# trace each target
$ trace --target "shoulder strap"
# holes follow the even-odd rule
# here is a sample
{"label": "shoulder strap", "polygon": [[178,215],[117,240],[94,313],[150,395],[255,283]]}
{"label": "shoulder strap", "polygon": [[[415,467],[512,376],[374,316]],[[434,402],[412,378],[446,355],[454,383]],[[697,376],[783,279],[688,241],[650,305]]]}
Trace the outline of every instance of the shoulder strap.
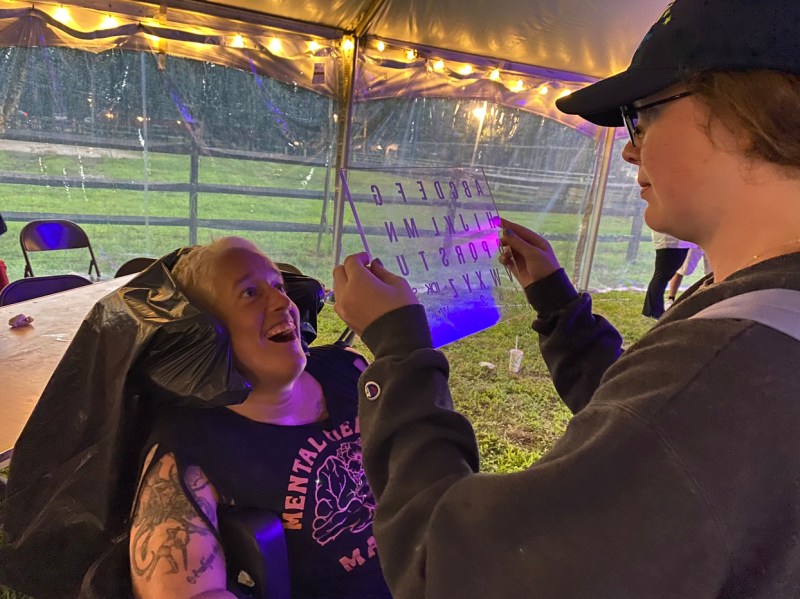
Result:
{"label": "shoulder strap", "polygon": [[800,291],[785,289],[772,288],[752,291],[725,299],[695,314],[690,318],[727,318],[751,320],[779,331],[800,341]]}

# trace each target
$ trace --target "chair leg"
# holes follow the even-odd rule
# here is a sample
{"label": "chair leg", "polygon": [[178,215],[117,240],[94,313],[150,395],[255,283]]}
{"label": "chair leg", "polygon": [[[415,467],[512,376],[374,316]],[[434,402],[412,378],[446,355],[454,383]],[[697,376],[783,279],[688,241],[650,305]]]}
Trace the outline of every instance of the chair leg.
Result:
{"label": "chair leg", "polygon": [[91,259],[89,270],[89,275],[91,275],[91,271],[93,265],[97,278],[100,279],[100,274],[98,265],[96,259],[92,250],[90,246],[89,248]]}

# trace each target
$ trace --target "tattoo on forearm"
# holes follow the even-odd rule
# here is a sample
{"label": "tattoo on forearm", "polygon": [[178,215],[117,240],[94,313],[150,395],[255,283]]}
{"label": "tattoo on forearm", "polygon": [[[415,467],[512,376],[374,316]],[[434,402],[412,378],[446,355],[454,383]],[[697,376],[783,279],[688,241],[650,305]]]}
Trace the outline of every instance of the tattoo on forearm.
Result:
{"label": "tattoo on forearm", "polygon": [[[156,465],[148,475],[147,485],[143,490],[133,523],[132,530],[134,535],[132,540],[131,563],[134,574],[150,580],[158,565],[164,561],[168,566],[170,575],[188,570],[188,552],[187,547],[193,535],[208,536],[212,534],[199,516],[196,509],[185,495],[180,482],[180,473],[176,464],[172,463],[165,473],[160,465]],[[202,561],[199,569],[193,572],[194,580],[211,567],[218,549]],[[193,491],[209,483],[196,476],[189,487]],[[159,542],[152,541],[156,531],[166,531],[166,539]],[[214,511],[206,500],[203,506],[203,512]]]}
{"label": "tattoo on forearm", "polygon": [[217,546],[214,546],[212,552],[207,556],[201,559],[199,568],[193,569],[191,575],[187,576],[186,579],[190,584],[194,584],[198,581],[199,577],[211,567],[219,554],[219,550]]}

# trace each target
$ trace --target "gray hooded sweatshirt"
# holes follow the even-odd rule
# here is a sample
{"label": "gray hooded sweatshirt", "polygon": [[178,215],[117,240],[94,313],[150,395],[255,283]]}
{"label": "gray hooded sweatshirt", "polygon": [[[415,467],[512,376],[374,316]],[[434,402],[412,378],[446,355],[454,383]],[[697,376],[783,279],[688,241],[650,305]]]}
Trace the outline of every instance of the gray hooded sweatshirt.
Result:
{"label": "gray hooded sweatshirt", "polygon": [[374,528],[384,573],[396,599],[541,598],[644,599],[797,598],[800,590],[800,342],[776,330],[748,320],[689,318],[699,311],[726,298],[758,289],[781,288],[800,290],[800,253],[758,263],[715,285],[709,276],[686,292],[648,333],[622,354],[620,335],[601,317],[592,314],[590,295],[577,293],[561,270],[525,289],[538,318],[532,323],[558,392],[574,415],[563,438],[529,469],[513,474],[479,474],[477,444],[469,421],[452,409],[446,357],[432,348],[422,307],[407,306],[385,315],[368,328],[362,337],[376,357],[360,378],[360,417],[366,475],[378,502]]}

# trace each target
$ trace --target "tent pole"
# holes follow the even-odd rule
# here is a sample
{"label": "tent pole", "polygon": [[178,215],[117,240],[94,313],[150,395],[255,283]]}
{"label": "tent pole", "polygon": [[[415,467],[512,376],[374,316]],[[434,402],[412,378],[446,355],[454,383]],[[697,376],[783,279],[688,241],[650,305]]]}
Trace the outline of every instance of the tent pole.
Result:
{"label": "tent pole", "polygon": [[610,165],[612,158],[615,133],[615,128],[603,128],[598,142],[599,150],[595,166],[595,171],[590,194],[590,200],[592,204],[592,208],[584,246],[585,250],[581,258],[579,275],[577,282],[578,289],[582,291],[588,290],[604,201]]}
{"label": "tent pole", "polygon": [[350,137],[357,64],[360,47],[360,38],[354,38],[354,46],[350,58],[345,52],[342,64],[342,73],[339,98],[338,115],[337,149],[334,178],[335,182],[335,193],[333,223],[333,244],[334,266],[341,263],[343,225],[345,205],[344,191],[340,176],[341,169],[348,169],[350,148]]}
{"label": "tent pole", "polygon": [[354,45],[351,58],[348,62],[346,52],[344,56],[339,98],[337,150],[335,173],[335,193],[333,223],[333,242],[334,266],[341,263],[343,225],[345,206],[344,192],[340,176],[341,169],[348,169],[350,150],[351,126],[355,93],[355,87],[358,64],[358,59],[364,35],[372,22],[387,0],[373,0],[367,8],[359,17],[357,22],[353,24],[352,29]]}

